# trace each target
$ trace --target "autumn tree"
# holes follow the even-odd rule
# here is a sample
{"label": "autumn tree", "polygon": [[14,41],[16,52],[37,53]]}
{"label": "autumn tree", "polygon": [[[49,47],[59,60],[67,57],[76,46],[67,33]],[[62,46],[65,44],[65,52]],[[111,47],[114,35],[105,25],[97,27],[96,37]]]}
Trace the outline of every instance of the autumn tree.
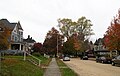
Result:
{"label": "autumn tree", "polygon": [[77,34],[74,34],[72,35],[74,47],[76,51],[79,51],[81,47],[80,42],[78,38]]}
{"label": "autumn tree", "polygon": [[[58,19],[58,25],[61,32],[64,36],[68,39],[72,36],[76,34],[77,36],[76,35],[78,42],[77,40],[77,45],[76,42],[74,43],[76,46],[81,45],[82,46],[86,46],[85,43],[85,41],[89,39],[90,36],[94,34],[92,31],[94,30],[91,29],[92,25],[91,22],[88,18],[87,20],[86,17],[82,17],[78,19],[79,20],[75,22],[70,19],[65,18],[67,19],[63,18],[65,19]],[[85,50],[83,51],[87,50],[83,47],[78,48],[82,51]]]}
{"label": "autumn tree", "polygon": [[73,55],[75,51],[73,40],[74,39],[70,38],[65,42],[64,41],[63,46],[62,53],[65,54]]}
{"label": "autumn tree", "polygon": [[43,54],[43,53],[42,49],[41,51],[42,45],[41,43],[35,43],[32,48],[33,51],[36,52],[40,52],[38,53]]}
{"label": "autumn tree", "polygon": [[79,43],[81,43],[78,38],[77,34],[73,34],[63,45],[63,49],[62,50],[63,54],[68,54],[77,56],[77,54],[81,51],[82,51],[81,47],[83,46]]}
{"label": "autumn tree", "polygon": [[46,49],[45,53],[52,54],[52,55],[56,55],[58,51],[59,53],[60,51],[60,47],[61,49],[62,43],[64,41],[61,41],[65,38],[61,35],[60,34],[58,30],[57,30],[53,27],[47,34],[45,40],[43,44],[43,48],[47,48]]}
{"label": "autumn tree", "polygon": [[4,27],[3,30],[0,31],[0,50],[5,50],[9,48],[9,42],[10,34],[11,32],[9,28]]}
{"label": "autumn tree", "polygon": [[80,51],[82,51],[81,47],[82,49],[82,46],[77,34],[73,34],[71,37],[73,40],[73,46],[74,50],[72,51],[74,51],[74,55],[77,56]]}
{"label": "autumn tree", "polygon": [[120,11],[119,9],[118,15],[115,17],[114,18],[111,23],[111,26],[109,26],[104,36],[104,41],[105,45],[108,49],[112,51],[113,50],[117,50],[119,53],[120,55]]}

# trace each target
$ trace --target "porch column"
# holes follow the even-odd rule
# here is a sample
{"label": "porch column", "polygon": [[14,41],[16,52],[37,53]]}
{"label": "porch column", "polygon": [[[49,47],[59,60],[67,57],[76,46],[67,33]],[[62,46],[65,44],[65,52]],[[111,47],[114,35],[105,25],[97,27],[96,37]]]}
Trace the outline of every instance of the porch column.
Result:
{"label": "porch column", "polygon": [[11,50],[11,45],[10,43],[8,49]]}
{"label": "porch column", "polygon": [[20,43],[19,50],[21,50],[21,45]]}

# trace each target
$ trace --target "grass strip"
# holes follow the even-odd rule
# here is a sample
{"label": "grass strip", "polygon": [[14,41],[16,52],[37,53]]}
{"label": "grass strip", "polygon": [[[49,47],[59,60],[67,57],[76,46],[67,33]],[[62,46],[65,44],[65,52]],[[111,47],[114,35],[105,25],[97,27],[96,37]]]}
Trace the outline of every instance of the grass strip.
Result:
{"label": "grass strip", "polygon": [[64,62],[63,64],[63,61],[59,59],[56,59],[58,65],[60,69],[62,76],[78,76],[75,72],[68,67]]}

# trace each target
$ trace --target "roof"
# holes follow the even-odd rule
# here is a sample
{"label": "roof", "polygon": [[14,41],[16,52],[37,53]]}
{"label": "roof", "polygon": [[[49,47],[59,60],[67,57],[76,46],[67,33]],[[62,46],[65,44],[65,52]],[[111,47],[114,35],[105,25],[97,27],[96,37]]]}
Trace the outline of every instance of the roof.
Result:
{"label": "roof", "polygon": [[7,27],[8,27],[12,30],[14,30],[15,26],[17,25],[19,29],[23,30],[19,21],[17,22],[19,23],[11,23],[6,19],[1,19],[0,22],[2,22],[6,28]]}
{"label": "roof", "polygon": [[94,45],[99,45],[101,42],[103,45],[104,41],[103,43],[103,38],[99,38],[99,39],[95,41]]}
{"label": "roof", "polygon": [[36,42],[33,38],[32,40],[32,36],[31,39],[29,34],[27,39],[23,39],[24,42],[31,43],[35,43]]}
{"label": "roof", "polygon": [[10,23],[11,26],[9,27],[13,30],[14,29],[17,23]]}
{"label": "roof", "polygon": [[17,25],[18,23],[18,28],[22,30],[23,30],[21,26],[20,21],[18,21]]}
{"label": "roof", "polygon": [[1,24],[2,22],[5,27],[9,27],[10,28],[9,26],[10,22],[6,19],[1,19],[0,22]]}
{"label": "roof", "polygon": [[23,39],[24,42],[31,43],[35,43],[36,41],[32,39]]}

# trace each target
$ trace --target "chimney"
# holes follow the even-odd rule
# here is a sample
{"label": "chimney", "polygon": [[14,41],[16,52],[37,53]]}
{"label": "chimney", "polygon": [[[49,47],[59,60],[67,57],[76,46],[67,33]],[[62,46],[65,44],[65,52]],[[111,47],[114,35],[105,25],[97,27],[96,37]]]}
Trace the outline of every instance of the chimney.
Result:
{"label": "chimney", "polygon": [[30,39],[30,35],[28,35],[28,39]]}

